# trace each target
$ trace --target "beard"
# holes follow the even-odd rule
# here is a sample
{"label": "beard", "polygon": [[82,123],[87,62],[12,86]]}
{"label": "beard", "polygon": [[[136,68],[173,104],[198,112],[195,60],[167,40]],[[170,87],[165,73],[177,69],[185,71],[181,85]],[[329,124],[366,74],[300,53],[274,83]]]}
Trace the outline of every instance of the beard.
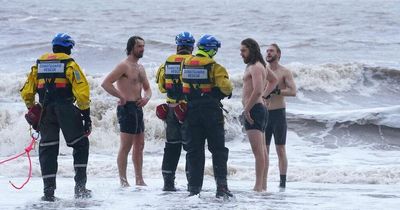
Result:
{"label": "beard", "polygon": [[249,57],[241,57],[243,58],[243,62],[246,64],[248,64],[250,61]]}
{"label": "beard", "polygon": [[140,52],[132,54],[137,58],[142,58],[143,56],[143,52]]}
{"label": "beard", "polygon": [[276,54],[275,56],[267,57],[266,59],[268,63],[271,63],[277,60],[278,56]]}

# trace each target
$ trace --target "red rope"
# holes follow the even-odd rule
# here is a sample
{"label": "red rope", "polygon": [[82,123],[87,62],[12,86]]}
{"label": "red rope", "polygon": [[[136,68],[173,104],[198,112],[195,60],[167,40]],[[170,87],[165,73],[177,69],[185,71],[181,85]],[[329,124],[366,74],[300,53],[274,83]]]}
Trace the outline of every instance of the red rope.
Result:
{"label": "red rope", "polygon": [[25,151],[12,157],[7,159],[3,161],[0,161],[0,164],[2,164],[9,161],[13,160],[25,154],[26,153],[28,158],[29,164],[29,172],[27,180],[23,183],[20,187],[16,186],[10,181],[9,182],[13,187],[19,190],[23,188],[29,181],[31,177],[32,173],[32,165],[30,156],[30,152],[33,148],[35,142],[37,138],[36,138],[32,136],[32,138],[31,142],[29,146],[25,148]]}

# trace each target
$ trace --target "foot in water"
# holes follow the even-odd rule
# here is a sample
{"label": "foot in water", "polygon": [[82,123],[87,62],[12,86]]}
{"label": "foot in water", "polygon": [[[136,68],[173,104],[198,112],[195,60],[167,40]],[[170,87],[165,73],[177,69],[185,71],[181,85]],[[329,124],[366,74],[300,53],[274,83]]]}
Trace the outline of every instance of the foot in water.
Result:
{"label": "foot in water", "polygon": [[254,186],[253,191],[257,192],[261,192],[265,191],[265,190],[261,188],[257,188],[255,187]]}
{"label": "foot in water", "polygon": [[147,186],[147,184],[143,181],[145,180],[137,180],[136,182],[136,186]]}
{"label": "foot in water", "polygon": [[127,180],[126,178],[122,178],[121,176],[120,181],[121,188],[125,188],[130,187],[130,185]]}
{"label": "foot in water", "polygon": [[280,181],[279,187],[282,188],[286,188],[286,182],[284,181]]}

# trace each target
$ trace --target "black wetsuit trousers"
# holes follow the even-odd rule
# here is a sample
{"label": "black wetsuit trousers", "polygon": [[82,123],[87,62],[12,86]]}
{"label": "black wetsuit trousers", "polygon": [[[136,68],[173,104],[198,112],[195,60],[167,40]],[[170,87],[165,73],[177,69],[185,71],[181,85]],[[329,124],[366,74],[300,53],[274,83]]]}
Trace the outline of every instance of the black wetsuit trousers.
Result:
{"label": "black wetsuit trousers", "polygon": [[174,178],[177,167],[181,153],[182,146],[182,142],[181,125],[177,119],[174,113],[174,109],[170,106],[168,113],[166,120],[165,119],[166,125],[166,141],[164,151],[162,166],[162,173],[164,177],[168,177]]}
{"label": "black wetsuit trousers", "polygon": [[193,102],[189,101],[188,106],[188,112],[183,126],[183,130],[184,147],[187,152],[187,159],[189,191],[199,193],[203,184],[205,157],[205,141],[207,138],[208,149],[212,154],[212,159],[215,181],[216,179],[217,186],[226,185],[227,183],[227,163],[229,150],[225,146],[224,119],[222,111],[216,102],[212,100],[207,101]]}
{"label": "black wetsuit trousers", "polygon": [[47,105],[44,109],[41,120],[40,127],[41,139],[39,145],[39,157],[42,176],[44,184],[44,193],[48,195],[53,195],[56,188],[56,175],[58,168],[57,158],[59,153],[59,131],[61,130],[68,146],[73,148],[73,154],[75,174],[75,180],[76,186],[85,186],[87,179],[86,172],[89,150],[89,143],[88,138],[84,136],[84,132],[82,118],[79,109],[74,106],[71,102],[55,102]]}

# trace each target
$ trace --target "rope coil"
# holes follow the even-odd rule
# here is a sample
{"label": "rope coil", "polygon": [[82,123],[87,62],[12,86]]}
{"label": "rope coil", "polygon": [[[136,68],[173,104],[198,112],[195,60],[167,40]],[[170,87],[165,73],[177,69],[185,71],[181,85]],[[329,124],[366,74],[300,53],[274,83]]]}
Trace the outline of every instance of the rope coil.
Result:
{"label": "rope coil", "polygon": [[27,156],[29,163],[29,170],[28,177],[24,183],[20,186],[17,186],[10,181],[9,182],[14,188],[19,190],[23,188],[29,181],[31,177],[32,173],[32,164],[30,154],[31,150],[34,149],[35,144],[40,135],[39,133],[32,133],[30,128],[30,135],[32,138],[30,144],[23,150],[25,151],[18,154],[6,159],[7,160],[0,161],[0,164],[2,164],[18,158],[25,154],[27,154]]}

